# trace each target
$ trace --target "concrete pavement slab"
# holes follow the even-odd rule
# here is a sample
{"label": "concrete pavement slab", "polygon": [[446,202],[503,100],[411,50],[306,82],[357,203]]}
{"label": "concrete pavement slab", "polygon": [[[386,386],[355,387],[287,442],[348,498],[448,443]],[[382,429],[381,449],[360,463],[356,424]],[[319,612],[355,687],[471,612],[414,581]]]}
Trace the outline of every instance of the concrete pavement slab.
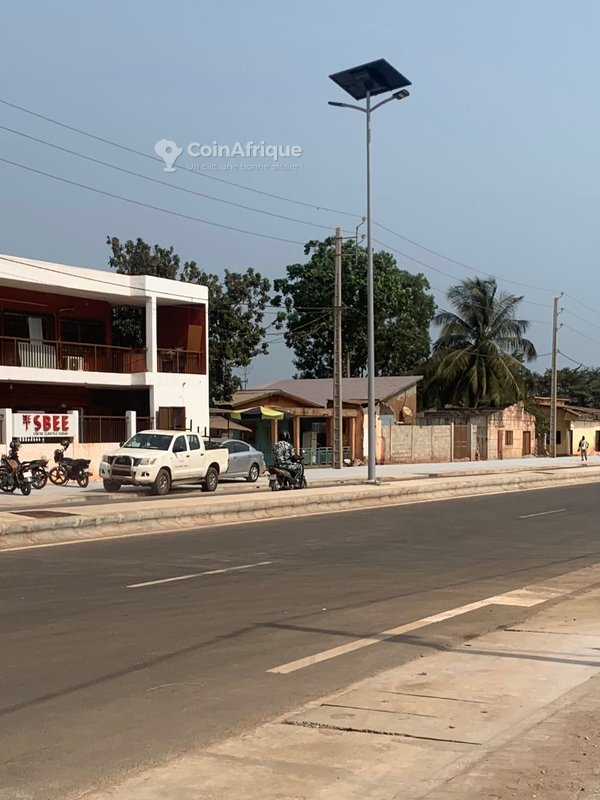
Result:
{"label": "concrete pavement slab", "polygon": [[[484,781],[490,792],[505,788],[495,783],[493,754],[509,744],[517,751],[570,695],[585,702],[585,683],[599,674],[600,588],[544,607],[519,628],[497,631],[457,647],[387,671],[253,731],[147,771],[110,789],[86,795],[91,800],[236,800],[288,800],[373,798],[380,800],[454,797],[466,800],[459,787],[467,785],[475,798],[478,782]],[[581,587],[583,578],[598,580],[598,567],[563,575],[561,587]]]}

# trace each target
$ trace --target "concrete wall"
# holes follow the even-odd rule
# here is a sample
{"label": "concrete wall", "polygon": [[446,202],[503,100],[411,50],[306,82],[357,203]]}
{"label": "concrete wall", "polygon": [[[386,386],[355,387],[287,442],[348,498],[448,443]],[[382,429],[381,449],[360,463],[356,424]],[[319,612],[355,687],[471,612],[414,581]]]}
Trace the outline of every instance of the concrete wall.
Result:
{"label": "concrete wall", "polygon": [[[535,417],[526,411],[522,403],[517,403],[488,416],[487,423],[487,458],[491,460],[499,458],[509,459],[522,457],[523,449],[523,432],[529,432],[531,443],[531,454],[535,456],[537,444],[536,435]],[[512,432],[512,444],[507,443],[507,432]],[[499,433],[502,438],[502,444],[499,448]]]}
{"label": "concrete wall", "polygon": [[577,455],[579,441],[584,435],[590,446],[588,451],[588,455],[597,453],[595,448],[596,440],[596,432],[600,432],[600,420],[593,420],[587,421],[577,420],[570,423],[572,433],[573,447],[573,455]]}
{"label": "concrete wall", "polygon": [[[98,470],[102,455],[119,447],[119,442],[113,443],[106,443],[86,444],[74,442],[70,444],[65,454],[67,458],[77,458],[90,459],[90,469],[93,473],[89,481],[100,481]],[[34,460],[44,457],[48,458],[48,469],[56,466],[53,460],[53,453],[59,446],[58,442],[46,444],[23,443],[19,452],[20,461]],[[72,481],[67,485],[76,486]],[[5,446],[2,451],[6,450]]]}
{"label": "concrete wall", "polygon": [[382,426],[382,438],[385,450],[384,463],[413,463],[448,462],[452,460],[452,425],[429,425],[425,426],[413,425],[393,425],[391,426]]}

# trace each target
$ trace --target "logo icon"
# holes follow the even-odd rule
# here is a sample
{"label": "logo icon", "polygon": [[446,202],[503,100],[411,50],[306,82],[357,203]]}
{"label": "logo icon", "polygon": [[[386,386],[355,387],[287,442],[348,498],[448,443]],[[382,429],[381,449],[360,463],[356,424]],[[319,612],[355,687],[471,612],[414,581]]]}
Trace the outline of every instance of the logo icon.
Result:
{"label": "logo icon", "polygon": [[178,147],[175,141],[164,139],[161,140],[157,141],[154,148],[157,155],[162,158],[165,164],[163,171],[168,172],[174,172],[176,167],[172,166],[183,152],[183,148]]}

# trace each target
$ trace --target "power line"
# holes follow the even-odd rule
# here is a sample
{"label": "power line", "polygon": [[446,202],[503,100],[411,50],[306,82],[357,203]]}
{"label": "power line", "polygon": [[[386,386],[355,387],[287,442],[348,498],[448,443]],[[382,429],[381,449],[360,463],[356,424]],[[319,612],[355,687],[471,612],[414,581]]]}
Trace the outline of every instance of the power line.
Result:
{"label": "power line", "polygon": [[[459,260],[453,258],[419,243],[377,222],[373,223],[393,235],[429,253],[476,273],[482,273],[487,272]],[[496,274],[488,273],[501,280],[507,283],[538,291],[543,291],[553,293],[553,290],[543,287],[536,286],[518,282]]]}
{"label": "power line", "polygon": [[[68,130],[108,145],[116,147],[126,152],[143,157],[157,163],[162,164],[162,160],[146,152],[137,150],[109,139],[59,121],[1,98],[0,103]],[[193,171],[193,174],[249,192],[297,205],[318,210],[359,219],[361,215],[350,212],[318,205],[263,191],[208,174]]]}
{"label": "power line", "polygon": [[564,358],[578,365],[578,367],[582,367],[583,366],[583,362],[573,359],[565,354],[560,350],[556,351]]}
{"label": "power line", "polygon": [[139,206],[171,215],[180,218],[223,229],[257,237],[303,246],[303,242],[261,233],[224,224],[177,212],[103,190],[42,171],[4,158],[0,158],[1,162],[17,167],[24,170],[93,192]]}
{"label": "power line", "polygon": [[170,189],[197,196],[227,205],[280,219],[332,231],[331,227],[317,223],[256,208],[232,201],[220,198],[180,186],[167,181],[154,178],[78,152],[69,148],[66,148],[8,127],[0,125],[0,129],[60,151],[108,168],[157,184],[165,186]]}
{"label": "power line", "polygon": [[[144,151],[140,151],[109,139],[62,122],[45,115],[4,99],[0,97],[0,103],[17,110],[37,118],[97,141],[120,149],[126,152],[143,157],[157,163],[162,164],[160,159]],[[304,207],[355,218],[359,218],[362,215],[347,211],[319,205],[267,192],[250,187],[212,175],[201,172],[193,171],[193,174],[242,190],[281,201]],[[375,221],[377,226],[393,235],[406,241],[423,250],[464,268],[471,270],[477,273],[481,271],[468,264],[457,259],[455,259],[405,236]],[[425,267],[455,280],[461,280],[446,272],[409,256],[393,248],[389,249]],[[493,277],[497,277],[507,283],[539,291],[554,293],[554,291],[545,287],[540,287],[511,280],[490,273]],[[572,300],[596,315],[600,315],[599,311],[581,302],[571,295],[565,293],[565,297],[570,297]],[[228,228],[230,229],[265,238],[277,239],[278,238],[234,228]],[[214,223],[202,220],[195,220],[210,224],[218,226],[218,223]],[[137,202],[116,196],[117,199],[123,199],[128,202]],[[257,209],[251,209],[260,213],[269,213],[267,212],[261,212]],[[281,239],[284,241],[295,243],[290,240]],[[171,212],[164,210],[168,213],[174,214],[177,212]],[[113,196],[108,193],[104,193],[109,196]],[[218,198],[210,198],[218,201]],[[154,209],[154,206],[147,206]],[[140,206],[145,204],[138,203]],[[15,162],[6,162],[10,164]],[[184,217],[186,215],[177,215]],[[58,178],[59,180],[68,181]],[[47,174],[41,172],[39,174]],[[528,301],[533,304],[533,301]],[[102,190],[95,190],[100,192]],[[299,222],[301,220],[294,220]],[[30,168],[32,171],[36,171]]]}
{"label": "power line", "polygon": [[564,296],[572,300],[579,305],[592,313],[600,316],[600,311],[591,307],[580,301],[578,299],[567,293],[565,293]]}
{"label": "power line", "polygon": [[593,343],[600,345],[600,341],[593,338],[581,332],[566,324],[563,324],[563,327],[578,335],[587,340]]}
{"label": "power line", "polygon": [[599,330],[600,330],[600,325],[590,321],[566,307],[563,307],[562,310],[566,312],[580,321],[585,323]]}

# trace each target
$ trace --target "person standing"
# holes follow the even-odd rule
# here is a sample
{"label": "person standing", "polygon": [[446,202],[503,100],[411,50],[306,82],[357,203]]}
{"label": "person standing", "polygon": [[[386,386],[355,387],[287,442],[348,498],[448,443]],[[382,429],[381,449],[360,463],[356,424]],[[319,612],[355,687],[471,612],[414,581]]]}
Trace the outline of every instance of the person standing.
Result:
{"label": "person standing", "polygon": [[589,448],[589,444],[586,439],[584,434],[580,441],[578,446],[578,450],[580,453],[582,462],[587,462],[588,458],[587,457],[587,453]]}

